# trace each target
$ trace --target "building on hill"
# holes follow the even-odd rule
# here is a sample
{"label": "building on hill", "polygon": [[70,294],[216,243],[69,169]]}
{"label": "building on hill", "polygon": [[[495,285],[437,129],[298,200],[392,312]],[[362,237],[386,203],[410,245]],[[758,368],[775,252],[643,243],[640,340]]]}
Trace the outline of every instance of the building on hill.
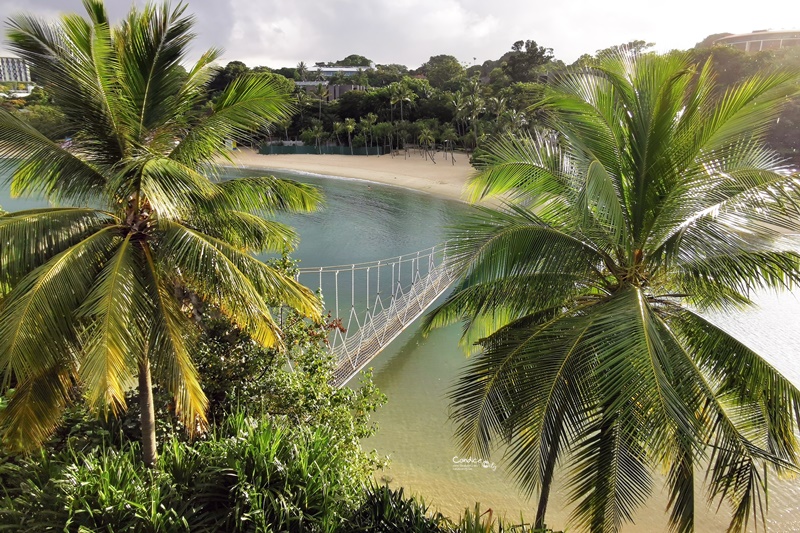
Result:
{"label": "building on hill", "polygon": [[12,57],[0,57],[0,84],[10,84],[15,85],[24,84],[26,88],[14,87],[9,91],[9,96],[20,97],[27,96],[34,87],[30,74],[29,68],[23,59]]}
{"label": "building on hill", "polygon": [[331,77],[337,75],[345,76],[348,77],[357,75],[361,72],[365,72],[369,69],[374,68],[374,65],[360,66],[349,66],[345,67],[335,66],[327,66],[318,63],[313,67],[309,67],[309,72],[313,72],[322,77]]}
{"label": "building on hill", "polygon": [[796,46],[800,46],[800,30],[783,30],[779,31],[763,30],[758,30],[750,33],[730,35],[720,38],[714,41],[714,45],[721,45],[730,46],[748,52],[758,52],[768,50],[774,50]]}
{"label": "building on hill", "polygon": [[12,57],[0,57],[0,83],[10,83],[12,82],[30,84],[32,83],[29,68],[23,59]]}
{"label": "building on hill", "polygon": [[325,101],[330,102],[339,98],[347,92],[354,91],[365,91],[366,87],[361,85],[349,84],[331,84],[327,81],[323,80],[324,81],[295,81],[295,85],[303,89],[306,93],[313,94],[317,92],[320,85],[326,89],[325,97]]}

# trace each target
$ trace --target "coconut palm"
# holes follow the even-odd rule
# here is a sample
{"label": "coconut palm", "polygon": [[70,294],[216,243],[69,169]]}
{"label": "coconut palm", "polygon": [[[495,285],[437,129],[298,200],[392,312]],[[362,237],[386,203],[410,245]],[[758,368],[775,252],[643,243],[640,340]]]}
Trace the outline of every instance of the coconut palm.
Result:
{"label": "coconut palm", "polygon": [[705,311],[747,307],[753,290],[782,289],[800,281],[800,244],[786,235],[800,232],[800,178],[760,141],[792,89],[790,73],[757,75],[716,98],[710,65],[694,65],[686,54],[617,56],[592,69],[571,70],[555,79],[542,106],[551,130],[492,142],[480,171],[471,182],[472,200],[501,196],[509,203],[500,211],[479,209],[473,222],[461,229],[454,256],[461,277],[452,296],[426,319],[428,328],[466,319],[465,345],[477,342],[477,353],[451,391],[458,436],[465,447],[485,457],[498,440],[507,444],[507,459],[524,491],[540,493],[536,524],[542,526],[556,465],[565,467],[576,527],[595,532],[616,531],[652,493],[656,465],[665,470],[672,529],[685,533],[694,529],[695,477],[704,469],[709,501],[727,499],[732,507],[731,530],[743,530],[751,517],[763,516],[768,471],[797,471],[800,392],[763,358],[709,319]]}
{"label": "coconut palm", "polygon": [[309,72],[308,67],[302,60],[296,65],[296,73],[300,81],[306,81]]}
{"label": "coconut palm", "polygon": [[411,104],[416,100],[417,96],[408,86],[399,82],[397,82],[390,85],[390,102],[392,106],[399,103],[400,105],[400,121],[404,121],[403,106],[404,101]]}
{"label": "coconut palm", "polygon": [[0,370],[3,380],[0,392],[11,398],[0,415],[3,443],[18,448],[32,448],[48,437],[78,389],[93,412],[115,414],[126,408],[126,393],[138,385],[145,463],[152,464],[156,458],[152,385],[153,381],[173,395],[174,409],[190,433],[204,428],[206,402],[191,355],[197,329],[187,315],[187,303],[175,295],[186,294],[215,308],[264,347],[280,345],[280,331],[270,315],[269,305],[284,302],[315,318],[318,304],[308,290],[256,259],[249,253],[283,249],[297,238],[290,228],[261,218],[277,210],[307,211],[316,205],[319,193],[304,185],[265,177],[213,182],[199,171],[214,173],[226,139],[243,137],[265,123],[284,118],[290,110],[289,97],[264,76],[239,77],[226,88],[208,112],[199,113],[218,51],[208,50],[187,73],[180,65],[192,37],[193,18],[184,14],[185,6],[147,5],[140,11],[134,9],[114,28],[101,1],[86,0],[87,18],[68,14],[52,25],[27,15],[10,19],[8,37],[14,51],[35,67],[62,109],[74,137],[66,144],[54,143],[7,112],[0,110],[0,158],[14,195],[40,194],[61,206],[6,214],[0,218]]}
{"label": "coconut palm", "polygon": [[322,104],[323,102],[327,102],[330,94],[328,87],[324,83],[319,83],[315,89],[314,94],[315,97],[318,101],[318,119],[321,120]]}
{"label": "coconut palm", "polygon": [[352,133],[355,131],[357,123],[354,118],[346,118],[343,127],[346,132],[348,136],[348,145],[350,146],[351,154],[353,156],[353,147],[351,137]]}
{"label": "coconut palm", "polygon": [[[368,114],[360,118],[359,125],[361,129],[365,136],[368,136],[369,140],[369,147],[371,148],[373,144],[373,132],[374,126],[377,122],[378,116],[374,113],[368,113]],[[367,155],[369,155],[369,150],[367,150]]]}

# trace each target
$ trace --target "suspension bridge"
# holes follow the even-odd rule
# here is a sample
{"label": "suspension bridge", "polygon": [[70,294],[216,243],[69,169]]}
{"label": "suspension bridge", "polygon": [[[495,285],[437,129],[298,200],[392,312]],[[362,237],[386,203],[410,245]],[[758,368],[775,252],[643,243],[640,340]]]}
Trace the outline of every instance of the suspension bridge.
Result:
{"label": "suspension bridge", "polygon": [[334,384],[342,387],[362,370],[389,344],[433,303],[454,281],[454,270],[447,262],[447,243],[413,253],[377,261],[345,265],[305,268],[299,269],[298,280],[310,288],[321,291],[332,317],[328,345],[336,360]]}

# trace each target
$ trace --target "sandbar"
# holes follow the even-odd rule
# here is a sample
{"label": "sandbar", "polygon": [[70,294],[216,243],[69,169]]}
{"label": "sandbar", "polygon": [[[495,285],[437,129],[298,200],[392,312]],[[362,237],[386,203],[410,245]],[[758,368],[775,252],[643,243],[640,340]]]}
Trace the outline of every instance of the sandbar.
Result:
{"label": "sandbar", "polygon": [[424,192],[448,199],[464,200],[463,193],[467,182],[476,170],[469,164],[469,155],[455,152],[455,164],[441,152],[434,153],[435,163],[419,154],[418,150],[409,150],[408,154],[373,156],[357,156],[322,154],[262,155],[249,148],[241,148],[231,152],[233,163],[219,161],[224,166],[271,171],[280,170],[293,171],[318,175],[357,179],[397,186]]}

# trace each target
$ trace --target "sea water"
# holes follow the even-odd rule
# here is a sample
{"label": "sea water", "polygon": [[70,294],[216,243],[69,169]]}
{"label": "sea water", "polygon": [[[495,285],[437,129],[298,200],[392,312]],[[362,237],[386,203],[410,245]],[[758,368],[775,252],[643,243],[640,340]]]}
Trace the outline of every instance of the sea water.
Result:
{"label": "sea water", "polygon": [[[415,325],[405,331],[373,361],[374,380],[389,401],[374,417],[380,431],[363,444],[390,458],[392,466],[376,475],[378,479],[422,496],[426,502],[452,516],[477,503],[513,519],[522,515],[530,522],[535,512],[535,501],[519,493],[498,453],[488,457],[464,457],[459,453],[448,411],[447,392],[467,360],[457,344],[461,329],[458,325],[436,330],[424,338]],[[447,238],[449,228],[465,217],[469,208],[463,204],[399,188],[348,180],[279,174],[319,186],[325,193],[326,204],[318,213],[281,217],[299,230],[301,241],[293,256],[301,260],[302,267],[348,264],[392,257],[436,245]],[[800,385],[800,364],[795,360],[800,352],[800,302],[793,294],[759,295],[756,300],[760,307],[737,315],[711,317],[761,353],[788,378]],[[771,483],[768,525],[771,532],[800,531],[800,481],[779,481]],[[625,531],[667,531],[666,493],[657,486],[651,499],[634,517],[635,523]],[[718,514],[704,504],[702,488],[698,479],[696,531],[724,532],[729,518],[724,505]],[[547,525],[557,529],[566,527],[571,509],[567,506],[563,472],[559,472],[549,504]],[[10,211],[43,205],[35,200],[10,199],[6,190],[0,190],[0,206]],[[258,175],[258,171],[230,171],[229,176]]]}

